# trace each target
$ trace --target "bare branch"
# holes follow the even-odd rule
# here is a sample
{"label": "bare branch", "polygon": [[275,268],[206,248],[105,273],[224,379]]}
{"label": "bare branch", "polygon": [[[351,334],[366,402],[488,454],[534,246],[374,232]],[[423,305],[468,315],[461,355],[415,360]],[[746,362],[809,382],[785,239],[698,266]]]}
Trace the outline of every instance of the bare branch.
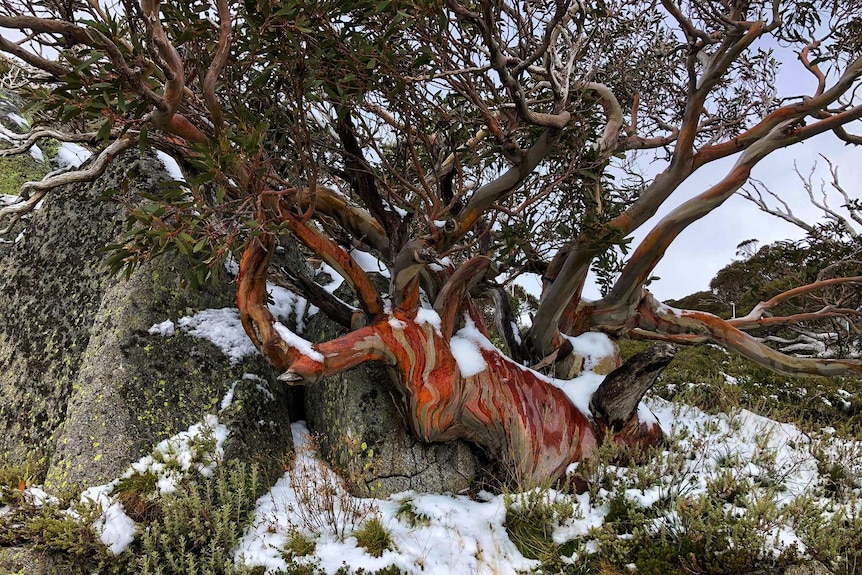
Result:
{"label": "bare branch", "polygon": [[217,136],[223,129],[224,125],[223,113],[215,92],[216,83],[218,78],[227,62],[231,43],[231,16],[227,0],[217,0],[216,4],[220,22],[219,29],[219,38],[216,52],[205,77],[202,87],[202,92],[213,121],[214,128]]}
{"label": "bare branch", "polygon": [[8,233],[21,216],[32,211],[41,199],[52,189],[68,184],[93,181],[102,174],[117,156],[134,146],[137,140],[135,136],[127,134],[105,148],[92,162],[87,169],[70,171],[50,174],[40,181],[24,183],[21,188],[21,202],[0,208],[0,222],[8,215],[13,215],[14,219],[10,225],[0,231],[0,236]]}
{"label": "bare branch", "polygon": [[862,375],[862,362],[854,360],[825,359],[791,356],[772,349],[757,339],[745,333],[718,317],[708,313],[686,310],[672,310],[661,304],[647,291],[637,308],[637,328],[668,334],[693,334],[707,337],[712,341],[737,352],[758,364],[777,372],[790,375],[805,374],[829,376],[846,375],[857,376]]}

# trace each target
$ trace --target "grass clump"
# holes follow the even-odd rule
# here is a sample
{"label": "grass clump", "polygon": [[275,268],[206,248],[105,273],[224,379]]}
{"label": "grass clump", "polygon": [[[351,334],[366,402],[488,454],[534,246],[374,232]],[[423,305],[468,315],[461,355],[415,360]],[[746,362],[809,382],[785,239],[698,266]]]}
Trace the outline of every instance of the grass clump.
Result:
{"label": "grass clump", "polygon": [[315,541],[311,538],[300,533],[293,533],[287,540],[285,544],[285,558],[289,560],[295,557],[302,557],[310,555],[315,551],[316,545]]}
{"label": "grass clump", "polygon": [[353,533],[359,547],[363,548],[371,555],[375,557],[381,557],[385,551],[394,549],[393,544],[389,533],[382,524],[377,516],[373,516],[364,522],[358,530]]}
{"label": "grass clump", "polygon": [[91,526],[98,520],[101,510],[88,505],[77,504],[70,510],[61,507],[59,501],[53,500],[40,505],[33,504],[22,496],[19,505],[13,507],[0,521],[0,547],[14,547],[25,546],[37,553],[51,555],[58,568],[67,569],[73,573],[90,573],[95,572],[109,574],[125,573],[123,560],[110,554]]}
{"label": "grass clump", "polygon": [[576,549],[572,541],[561,545],[554,541],[553,534],[556,527],[574,516],[574,509],[568,497],[548,487],[540,487],[521,493],[506,495],[505,499],[507,511],[505,525],[508,536],[524,557],[541,561],[543,572],[562,573],[567,566],[560,559],[564,556],[571,556]]}

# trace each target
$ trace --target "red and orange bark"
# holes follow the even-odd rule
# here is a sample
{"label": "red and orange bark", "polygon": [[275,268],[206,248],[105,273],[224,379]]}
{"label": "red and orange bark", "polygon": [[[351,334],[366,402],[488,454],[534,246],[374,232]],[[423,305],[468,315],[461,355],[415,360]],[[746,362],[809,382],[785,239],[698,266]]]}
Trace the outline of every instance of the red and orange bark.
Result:
{"label": "red and orange bark", "polygon": [[[459,438],[471,441],[485,449],[523,485],[554,481],[563,476],[568,466],[591,455],[608,431],[604,425],[576,407],[563,391],[539,374],[515,363],[490,345],[476,345],[485,365],[480,372],[469,375],[462,374],[450,345],[452,332],[441,331],[440,325],[417,320],[417,310],[395,310],[380,317],[369,325],[338,338],[314,346],[314,354],[305,353],[282,338],[275,327],[275,319],[266,307],[266,270],[273,241],[265,237],[250,245],[241,263],[237,300],[243,324],[250,338],[273,365],[286,371],[281,380],[294,384],[312,384],[320,379],[367,361],[381,361],[390,366],[396,388],[400,391],[410,429],[421,441],[438,442]],[[618,443],[645,446],[656,442],[662,437],[658,425],[642,424],[635,413],[620,430],[611,432]],[[452,305],[468,305],[469,296],[451,297]]]}

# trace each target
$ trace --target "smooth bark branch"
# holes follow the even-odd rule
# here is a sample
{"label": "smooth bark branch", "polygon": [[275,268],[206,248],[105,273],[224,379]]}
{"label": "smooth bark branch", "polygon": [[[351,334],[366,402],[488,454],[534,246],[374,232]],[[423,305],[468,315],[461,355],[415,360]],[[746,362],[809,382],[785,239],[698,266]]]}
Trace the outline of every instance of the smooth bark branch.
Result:
{"label": "smooth bark branch", "polygon": [[494,320],[498,333],[502,336],[509,355],[514,361],[521,363],[524,359],[523,347],[521,338],[508,296],[503,286],[495,286],[490,288],[489,292],[495,304]]}
{"label": "smooth bark branch", "polygon": [[0,228],[0,237],[9,234],[17,223],[25,215],[35,209],[38,204],[47,194],[50,190],[67,184],[93,181],[101,175],[113,161],[114,158],[135,145],[135,136],[127,134],[103,150],[88,168],[80,170],[52,172],[40,181],[36,182],[25,182],[20,189],[20,197],[22,201],[0,208],[0,223],[8,216],[12,216],[11,220],[4,228]]}
{"label": "smooth bark branch", "polygon": [[346,198],[337,192],[318,185],[313,195],[308,188],[301,188],[297,190],[295,198],[299,210],[303,212],[311,209],[317,214],[322,214],[334,220],[357,240],[377,251],[385,257],[389,257],[389,241],[383,228],[378,221],[374,219],[368,211],[348,202]]}
{"label": "smooth bark branch", "polygon": [[539,358],[545,357],[553,353],[560,327],[561,318],[573,299],[578,299],[584,286],[589,268],[595,255],[593,251],[579,243],[569,250],[562,265],[553,281],[543,293],[541,302],[533,321],[528,337],[534,353]]}
{"label": "smooth bark branch", "polygon": [[420,304],[419,293],[420,276],[426,265],[434,262],[434,254],[429,250],[427,241],[423,239],[413,239],[403,246],[394,260],[391,281],[391,287],[393,303],[396,309],[400,310],[409,316],[414,316]]}
{"label": "smooth bark branch", "polygon": [[862,276],[853,276],[851,277],[842,277],[816,281],[809,284],[797,287],[778,294],[768,300],[758,303],[746,316],[729,320],[729,323],[742,330],[751,323],[753,327],[763,318],[763,314],[783,301],[801,295],[829,286],[855,282],[862,282]]}
{"label": "smooth bark branch", "polygon": [[744,322],[740,322],[736,319],[728,320],[728,323],[741,330],[747,330],[761,327],[782,326],[792,327],[804,322],[833,318],[848,318],[854,316],[862,316],[862,312],[853,309],[843,308],[837,308],[833,306],[827,306],[815,312],[802,313],[785,316],[775,316],[750,320]]}
{"label": "smooth bark branch", "polygon": [[177,51],[171,43],[161,23],[160,8],[161,0],[141,0],[141,9],[149,24],[159,55],[167,66],[163,71],[166,78],[164,99],[165,107],[154,111],[153,118],[155,125],[163,130],[170,131],[173,125],[173,117],[177,112],[182,101],[185,78],[184,64]]}
{"label": "smooth bark branch", "polygon": [[365,361],[385,359],[384,349],[372,328],[368,327],[353,331],[342,337],[322,344],[312,346],[310,342],[303,342],[307,345],[297,345],[298,335],[291,341],[286,341],[276,326],[277,322],[267,306],[267,271],[275,242],[272,234],[266,233],[251,241],[245,251],[240,264],[236,300],[241,321],[247,334],[255,346],[274,367],[287,370],[279,379],[291,383],[311,383],[322,377],[343,371]]}
{"label": "smooth bark branch", "polygon": [[322,258],[345,279],[358,296],[361,307],[370,320],[383,312],[383,303],[375,287],[364,270],[359,266],[351,255],[337,245],[327,236],[300,220],[298,216],[294,215],[284,201],[279,201],[276,208],[280,219],[300,242]]}
{"label": "smooth bark branch", "polygon": [[[819,110],[823,110],[847,92],[862,73],[862,56],[849,65],[842,75],[832,87],[815,97],[804,99],[802,102],[782,107],[770,113],[760,122],[740,135],[726,142],[703,147],[696,155],[693,160],[693,168],[696,169],[707,163],[733,154],[745,149],[768,134],[774,127],[787,121],[802,118]],[[833,130],[842,127],[846,120],[828,128]]]}
{"label": "smooth bark branch", "polygon": [[663,334],[693,334],[707,337],[712,341],[733,350],[758,364],[777,372],[789,375],[805,374],[827,376],[862,376],[862,362],[855,360],[826,359],[790,356],[772,349],[759,340],[741,331],[726,321],[712,314],[688,310],[673,310],[664,306],[650,294],[646,292],[637,308],[637,315],[634,319],[635,327]]}
{"label": "smooth bark branch", "polygon": [[664,255],[667,249],[683,230],[709,213],[722,204],[748,181],[752,168],[760,161],[774,151],[791,143],[800,141],[805,138],[799,133],[786,132],[790,125],[786,123],[775,127],[769,135],[746,149],[733,168],[723,180],[701,194],[682,204],[665,217],[645,238],[635,251],[631,258],[624,268],[611,291],[603,300],[604,304],[631,304],[638,295],[642,286]]}
{"label": "smooth bark branch", "polygon": [[[91,143],[96,141],[97,132],[75,133],[68,133],[46,128],[36,128],[26,134],[12,134],[12,139],[17,139],[18,145],[12,148],[0,149],[0,157],[11,156],[23,153],[29,150],[41,139],[52,138],[62,142],[80,142]],[[120,130],[112,130],[111,137],[118,137],[120,134]],[[7,130],[3,130],[4,133],[9,134]]]}
{"label": "smooth bark branch", "polygon": [[673,345],[667,343],[657,345],[633,356],[621,366],[606,376],[592,397],[590,405],[593,414],[603,418],[610,429],[619,430],[636,414],[639,403],[648,389],[652,387],[659,375],[675,356],[676,350]]}
{"label": "smooth bark branch", "polygon": [[472,196],[456,218],[457,226],[455,230],[447,234],[441,245],[437,247],[437,252],[443,252],[465,236],[473,227],[481,216],[495,203],[504,198],[516,189],[536,168],[559,139],[560,131],[545,130],[537,141],[527,152],[519,163],[494,180],[480,187]]}
{"label": "smooth bark branch", "polygon": [[219,38],[216,52],[204,80],[202,87],[202,92],[211,115],[216,135],[220,134],[224,127],[224,122],[222,109],[215,93],[216,83],[218,78],[227,62],[231,43],[231,16],[227,0],[217,0],[217,9],[220,22],[219,29]]}
{"label": "smooth bark branch", "polygon": [[348,109],[343,108],[338,110],[338,118],[335,125],[335,130],[342,144],[342,157],[345,163],[348,182],[355,193],[359,196],[374,218],[381,223],[389,240],[389,253],[396,253],[402,246],[404,242],[404,223],[399,215],[393,210],[385,205],[378,188],[376,177],[373,169],[366,160],[356,135],[356,130]]}
{"label": "smooth bark branch", "polygon": [[493,262],[490,258],[483,256],[477,256],[461,265],[450,278],[438,295],[434,303],[434,308],[441,319],[441,332],[445,338],[451,337],[457,322],[464,298],[468,296],[470,289],[483,280],[488,272],[493,269]]}
{"label": "smooth bark branch", "polygon": [[[43,58],[24,49],[0,35],[0,50],[9,53],[30,65],[49,74],[55,78],[60,78],[72,71],[54,61]],[[15,27],[4,23],[6,17],[0,17],[0,27],[9,28]]]}

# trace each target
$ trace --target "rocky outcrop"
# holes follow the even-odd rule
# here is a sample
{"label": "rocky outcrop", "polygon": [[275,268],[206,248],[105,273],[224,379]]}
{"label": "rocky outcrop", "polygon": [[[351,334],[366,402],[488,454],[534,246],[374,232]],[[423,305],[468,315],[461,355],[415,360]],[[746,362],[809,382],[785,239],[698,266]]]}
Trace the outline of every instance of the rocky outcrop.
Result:
{"label": "rocky outcrop", "polygon": [[124,184],[135,190],[153,190],[168,177],[157,158],[129,155],[91,186],[72,186],[54,192],[33,217],[23,237],[0,260],[0,422],[0,462],[31,465],[50,488],[64,489],[102,483],[119,475],[129,463],[150,452],[154,444],[198,422],[206,414],[220,411],[222,398],[232,389],[234,400],[220,415],[232,431],[225,454],[261,462],[275,475],[291,445],[286,396],[272,383],[275,374],[257,357],[234,364],[211,343],[180,332],[165,337],[149,333],[150,326],[204,309],[232,306],[233,290],[229,285],[191,292],[180,285],[185,269],[181,258],[161,257],[140,266],[127,281],[109,275],[103,266],[104,246],[119,236],[125,216],[115,203],[94,201],[103,193]]}
{"label": "rocky outcrop", "polygon": [[789,567],[785,570],[784,575],[832,575],[832,572],[828,569],[823,564],[815,560],[813,560],[806,563]]}

